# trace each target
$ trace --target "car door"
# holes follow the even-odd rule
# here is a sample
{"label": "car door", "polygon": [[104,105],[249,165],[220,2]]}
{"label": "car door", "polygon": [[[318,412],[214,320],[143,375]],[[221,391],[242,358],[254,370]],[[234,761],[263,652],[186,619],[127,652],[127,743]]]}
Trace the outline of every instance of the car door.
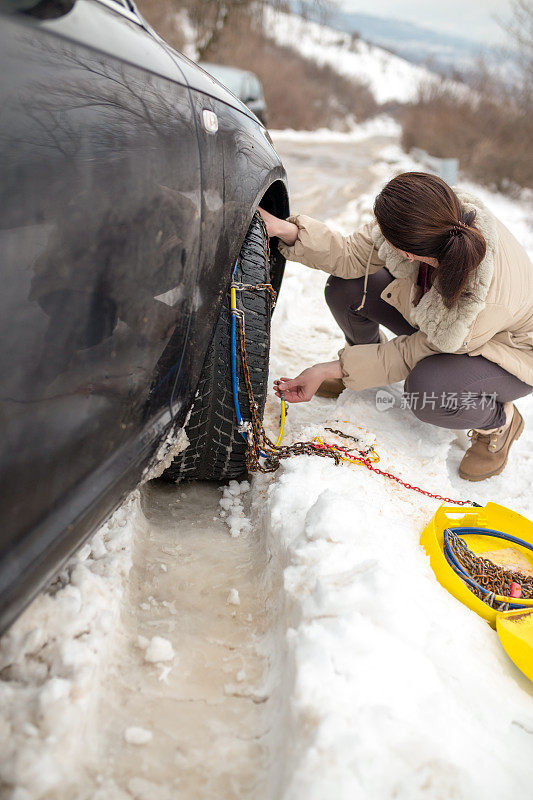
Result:
{"label": "car door", "polygon": [[[231,272],[256,206],[268,187],[277,180],[285,181],[285,172],[266,132],[246,106],[209,74],[181,54],[165,45],[187,79],[197,124],[202,176],[202,225],[196,298],[191,324],[191,344],[185,355],[188,373],[198,374],[223,302],[228,302],[228,290]],[[202,325],[197,324],[198,319],[204,320]]]}
{"label": "car door", "polygon": [[[154,371],[171,336],[178,356],[184,352],[194,300],[201,218],[200,167],[196,130],[189,90],[175,62],[125,4],[110,0],[77,0],[71,3],[41,0],[34,14],[5,16],[0,25],[1,106],[0,227],[2,290],[0,294],[0,414],[3,433],[0,445],[4,520],[0,532],[0,590],[12,591],[15,574],[23,573],[17,589],[55,567],[61,554],[67,555],[80,536],[80,520],[101,519],[128,486],[125,475],[148,454],[171,412],[165,405],[151,402]],[[170,364],[171,377],[159,376],[168,387],[177,365]]]}

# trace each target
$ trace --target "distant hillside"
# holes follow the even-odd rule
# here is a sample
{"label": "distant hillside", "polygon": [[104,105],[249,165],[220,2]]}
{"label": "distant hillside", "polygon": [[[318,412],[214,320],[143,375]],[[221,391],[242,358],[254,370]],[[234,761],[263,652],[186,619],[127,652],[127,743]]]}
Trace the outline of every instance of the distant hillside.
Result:
{"label": "distant hillside", "polygon": [[336,11],[329,22],[331,26],[350,33],[357,31],[365,38],[377,44],[392,50],[403,57],[416,63],[423,63],[429,61],[436,67],[446,70],[455,69],[470,69],[482,53],[488,50],[479,43],[469,39],[438,32],[409,22],[390,18],[383,18],[361,13]]}
{"label": "distant hillside", "polygon": [[306,58],[313,60],[320,65],[327,65],[345,78],[365,82],[378,104],[412,102],[417,95],[420,84],[438,80],[436,75],[424,66],[414,64],[403,58],[348,33],[343,33],[327,25],[304,19],[296,14],[283,12],[268,7],[264,9],[265,19],[265,34],[272,38],[278,45],[291,48]]}
{"label": "distant hillside", "polygon": [[[503,61],[503,55],[499,49],[483,45],[467,37],[452,35],[399,19],[380,17],[365,13],[344,11],[338,9],[329,15],[327,21],[328,26],[348,34],[359,33],[362,38],[387,49],[414,63],[421,64],[431,64],[432,68],[446,74],[459,71],[467,73],[474,69],[480,56],[485,55],[493,63]],[[290,4],[296,12],[300,3],[295,0]],[[312,7],[307,14],[313,19]],[[318,17],[313,21],[322,21]]]}

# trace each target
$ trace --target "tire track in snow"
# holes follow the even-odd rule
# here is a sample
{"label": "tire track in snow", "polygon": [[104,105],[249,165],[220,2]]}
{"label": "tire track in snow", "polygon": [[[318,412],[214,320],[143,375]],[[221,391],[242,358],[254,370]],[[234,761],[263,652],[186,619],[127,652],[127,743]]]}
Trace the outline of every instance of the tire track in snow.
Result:
{"label": "tire track in snow", "polygon": [[[214,797],[218,800],[273,797],[272,741],[280,739],[275,730],[279,681],[272,681],[275,668],[277,595],[279,570],[274,569],[259,530],[233,539],[219,515],[220,488],[209,484],[185,484],[179,487],[155,482],[143,489],[142,501],[147,524],[136,540],[128,594],[115,650],[101,682],[99,717],[100,734],[92,772],[99,799],[171,800]],[[146,661],[147,644],[155,636],[165,639],[175,655],[171,661]],[[126,730],[129,739],[150,739],[141,745],[125,741]]]}

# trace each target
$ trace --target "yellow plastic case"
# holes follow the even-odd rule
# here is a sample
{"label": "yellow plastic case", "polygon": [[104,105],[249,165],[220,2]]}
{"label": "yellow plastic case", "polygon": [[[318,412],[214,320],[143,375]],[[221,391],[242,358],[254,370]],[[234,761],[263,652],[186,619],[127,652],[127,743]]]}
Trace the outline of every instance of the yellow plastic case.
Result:
{"label": "yellow plastic case", "polygon": [[[496,611],[475,596],[447,563],[443,550],[444,532],[447,528],[460,527],[474,527],[494,529],[516,536],[533,545],[533,522],[506,507],[489,502],[484,508],[441,505],[424,530],[420,541],[430,559],[431,566],[439,582],[455,597],[487,621],[497,631],[501,642],[508,655],[529,679],[533,681],[533,610]],[[479,555],[497,549],[499,541],[502,548],[509,547],[511,543],[491,537],[478,536],[471,534],[466,539],[469,549]],[[513,542],[512,547],[520,552],[533,567],[533,552]]]}

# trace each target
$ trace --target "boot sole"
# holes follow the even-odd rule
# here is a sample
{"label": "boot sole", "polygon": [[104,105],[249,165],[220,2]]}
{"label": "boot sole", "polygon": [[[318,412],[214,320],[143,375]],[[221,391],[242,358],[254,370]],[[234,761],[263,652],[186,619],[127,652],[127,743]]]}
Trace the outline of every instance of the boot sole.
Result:
{"label": "boot sole", "polygon": [[507,451],[507,454],[504,462],[498,469],[484,475],[475,477],[465,475],[459,468],[458,473],[462,479],[472,482],[478,482],[500,474],[506,467],[510,451],[512,444],[520,438],[524,428],[524,421],[522,417],[516,432],[512,439]]}

